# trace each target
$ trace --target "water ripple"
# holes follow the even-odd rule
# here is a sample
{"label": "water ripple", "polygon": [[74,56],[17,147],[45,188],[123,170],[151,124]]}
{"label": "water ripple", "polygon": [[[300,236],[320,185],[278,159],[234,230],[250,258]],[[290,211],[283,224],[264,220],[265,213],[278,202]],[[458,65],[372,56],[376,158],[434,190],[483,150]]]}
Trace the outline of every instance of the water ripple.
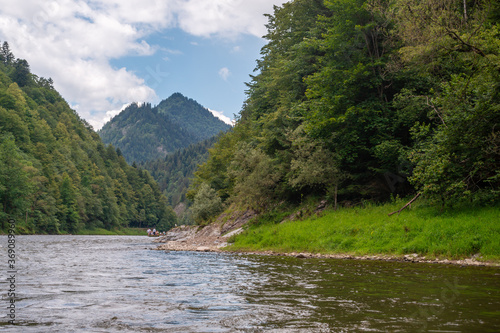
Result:
{"label": "water ripple", "polygon": [[[108,236],[20,236],[17,241],[18,261],[16,320],[21,327],[8,325],[4,315],[0,321],[0,332],[259,332],[339,332],[362,331],[384,332],[431,331],[500,331],[500,287],[499,270],[495,268],[463,268],[452,266],[314,259],[306,260],[291,258],[204,253],[170,252],[151,251],[150,239],[146,237]],[[6,259],[6,237],[1,237],[3,254]],[[8,284],[2,278],[1,287],[5,292]],[[6,293],[2,292],[2,302],[8,302]]]}

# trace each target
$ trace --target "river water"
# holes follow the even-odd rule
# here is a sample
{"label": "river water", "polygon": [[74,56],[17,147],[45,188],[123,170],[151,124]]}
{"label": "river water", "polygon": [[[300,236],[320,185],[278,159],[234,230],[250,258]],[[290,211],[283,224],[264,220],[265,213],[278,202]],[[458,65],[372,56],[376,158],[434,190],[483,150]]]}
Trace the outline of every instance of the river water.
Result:
{"label": "river water", "polygon": [[20,236],[16,237],[15,327],[8,323],[8,296],[7,237],[1,236],[0,241],[3,258],[1,288],[0,332],[360,332],[500,332],[500,268],[462,267],[446,265],[323,259],[311,259],[225,254],[151,251],[155,247],[147,237],[109,236]]}

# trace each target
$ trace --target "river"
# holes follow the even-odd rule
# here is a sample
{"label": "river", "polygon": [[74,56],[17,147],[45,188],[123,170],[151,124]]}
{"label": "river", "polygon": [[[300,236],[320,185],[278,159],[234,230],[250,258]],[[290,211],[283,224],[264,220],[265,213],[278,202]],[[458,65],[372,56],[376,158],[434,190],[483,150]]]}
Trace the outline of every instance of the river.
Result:
{"label": "river", "polygon": [[130,236],[20,236],[16,237],[15,310],[15,326],[8,324],[9,288],[7,258],[7,236],[1,236],[0,241],[3,258],[3,277],[0,284],[2,304],[0,332],[360,332],[500,332],[500,269],[491,267],[462,267],[450,265],[323,259],[309,259],[229,254],[151,251],[155,247],[147,237]]}

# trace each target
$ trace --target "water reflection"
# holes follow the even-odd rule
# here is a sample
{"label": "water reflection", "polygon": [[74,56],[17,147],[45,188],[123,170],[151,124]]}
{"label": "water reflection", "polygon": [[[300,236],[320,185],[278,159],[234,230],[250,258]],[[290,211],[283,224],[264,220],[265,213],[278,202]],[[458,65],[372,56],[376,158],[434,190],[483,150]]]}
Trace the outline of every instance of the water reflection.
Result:
{"label": "water reflection", "polygon": [[[500,331],[500,270],[496,268],[462,268],[455,266],[340,260],[306,259],[222,254],[151,251],[152,245],[147,237],[81,236],[23,236],[17,241],[19,273],[16,319],[23,327],[6,326],[4,317],[0,331],[13,332],[59,332],[80,331],[103,332],[268,332],[349,332],[354,331],[395,332],[422,331],[475,332]],[[4,291],[1,299],[6,305],[7,297]],[[3,279],[1,287],[6,291],[6,283]]]}
{"label": "water reflection", "polygon": [[[272,306],[276,305],[295,309],[296,316],[287,319],[285,324],[282,317],[275,325],[282,327],[301,328],[327,327],[331,331],[378,331],[382,332],[433,331],[459,332],[498,331],[500,327],[500,313],[497,309],[500,304],[500,282],[498,269],[484,268],[463,268],[455,266],[359,261],[314,259],[303,261],[293,258],[260,258],[256,256],[255,261],[261,263],[254,267],[261,275],[264,268],[270,265],[274,268],[266,275],[270,278],[254,284],[258,292],[248,297],[250,303],[257,303]],[[265,293],[264,290],[274,290],[271,295]]]}

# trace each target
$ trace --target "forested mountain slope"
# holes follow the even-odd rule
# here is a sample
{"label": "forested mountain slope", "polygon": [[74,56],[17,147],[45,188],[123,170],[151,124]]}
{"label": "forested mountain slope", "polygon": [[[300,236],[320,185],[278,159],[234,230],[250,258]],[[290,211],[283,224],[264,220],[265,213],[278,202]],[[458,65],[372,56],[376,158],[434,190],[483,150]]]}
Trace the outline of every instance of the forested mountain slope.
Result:
{"label": "forested mountain slope", "polygon": [[405,196],[419,193],[430,202],[443,206],[463,201],[486,204],[498,203],[500,186],[500,6],[498,1],[420,0],[373,1],[369,0],[295,0],[276,7],[268,22],[267,44],[263,47],[256,74],[248,85],[247,99],[235,128],[221,138],[210,153],[209,159],[196,173],[196,179],[189,193],[195,206],[217,214],[221,203],[235,203],[261,211],[282,202],[297,203],[310,196],[326,198],[333,202],[355,203],[363,200],[384,201],[395,195]]}
{"label": "forested mountain slope", "polygon": [[104,145],[99,136],[86,121],[79,117],[52,86],[52,80],[39,77],[30,72],[29,64],[24,60],[15,58],[9,49],[8,44],[4,42],[0,58],[0,219],[5,231],[7,218],[12,218],[17,221],[18,231],[44,233],[75,233],[82,229],[133,227],[155,226],[165,231],[175,224],[176,218],[153,178],[146,172],[128,165],[120,152],[110,145]]}
{"label": "forested mountain slope", "polygon": [[207,161],[209,150],[217,140],[216,135],[212,138],[193,144],[186,148],[178,150],[175,153],[167,155],[164,159],[159,159],[142,163],[139,166],[149,171],[158,184],[161,190],[167,198],[170,205],[175,206],[181,202],[185,202],[185,197],[190,181],[199,165]]}
{"label": "forested mountain slope", "polygon": [[175,93],[155,107],[148,104],[141,105],[133,104],[128,107],[104,126],[99,132],[103,142],[112,144],[120,149],[128,162],[141,162],[164,158],[168,154],[197,142],[210,138],[222,131],[227,131],[231,127],[214,116],[211,112],[193,100],[185,97],[179,93]]}

